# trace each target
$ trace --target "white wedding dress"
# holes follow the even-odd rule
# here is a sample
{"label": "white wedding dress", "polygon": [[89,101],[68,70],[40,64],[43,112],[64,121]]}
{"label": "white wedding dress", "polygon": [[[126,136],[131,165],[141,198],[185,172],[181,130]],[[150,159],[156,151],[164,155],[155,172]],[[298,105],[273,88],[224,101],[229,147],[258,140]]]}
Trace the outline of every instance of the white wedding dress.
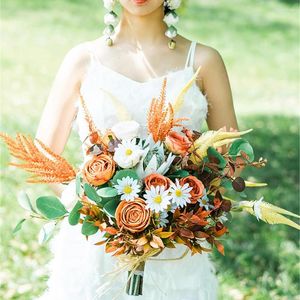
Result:
{"label": "white wedding dress", "polygon": [[[134,299],[153,300],[217,300],[217,281],[212,263],[209,259],[209,254],[186,255],[183,259],[175,261],[147,261],[145,270],[144,279],[143,296],[127,296],[124,290],[127,274],[125,273],[118,277],[114,282],[109,293],[99,296],[97,290],[109,276],[105,273],[113,271],[117,259],[105,253],[103,246],[95,246],[94,243],[100,241],[100,233],[90,237],[88,242],[80,232],[81,226],[70,226],[66,218],[62,223],[59,231],[51,242],[51,248],[54,256],[50,264],[50,274],[47,291],[39,300],[110,300],[114,298],[122,300]],[[139,82],[131,79],[103,65],[96,57],[91,48],[91,61],[81,87],[81,93],[84,98],[89,111],[98,129],[110,127],[123,118],[131,118],[141,124],[146,125],[147,109],[153,97],[158,97],[165,76],[167,79],[167,100],[172,102],[194,73],[193,62],[196,43],[192,41],[184,69],[173,70],[164,76],[151,79],[145,82]],[[195,83],[186,95],[184,103],[178,115],[191,118],[184,124],[188,127],[199,129],[207,114],[207,101]],[[78,131],[81,141],[87,136],[88,128],[78,101],[78,111],[74,125],[74,129]],[[74,181],[66,187],[60,200],[70,208],[76,199]],[[180,257],[187,248],[181,244],[175,249],[165,249],[157,258],[173,258]]]}

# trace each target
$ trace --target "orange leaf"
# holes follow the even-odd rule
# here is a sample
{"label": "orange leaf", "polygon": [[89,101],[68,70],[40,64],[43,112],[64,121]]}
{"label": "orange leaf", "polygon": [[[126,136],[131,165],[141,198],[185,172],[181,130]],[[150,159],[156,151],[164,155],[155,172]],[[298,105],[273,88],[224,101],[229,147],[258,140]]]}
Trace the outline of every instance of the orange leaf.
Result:
{"label": "orange leaf", "polygon": [[103,230],[105,231],[112,235],[116,235],[118,232],[118,230],[113,227],[108,227]]}
{"label": "orange leaf", "polygon": [[225,256],[224,247],[219,241],[215,240],[214,239],[214,243],[218,251],[224,256]]}

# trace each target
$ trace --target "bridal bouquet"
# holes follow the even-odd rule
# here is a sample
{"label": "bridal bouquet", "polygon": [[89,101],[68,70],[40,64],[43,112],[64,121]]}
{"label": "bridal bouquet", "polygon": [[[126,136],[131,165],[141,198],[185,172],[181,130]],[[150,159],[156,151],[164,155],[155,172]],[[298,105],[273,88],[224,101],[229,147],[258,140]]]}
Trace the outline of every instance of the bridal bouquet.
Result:
{"label": "bridal bouquet", "polygon": [[[89,128],[90,133],[84,142],[86,147],[85,161],[77,171],[62,157],[56,154],[39,140],[18,133],[15,140],[3,132],[1,135],[12,155],[24,162],[20,164],[10,163],[34,174],[28,181],[32,183],[60,183],[67,184],[73,181],[76,185],[77,202],[69,212],[57,197],[49,196],[40,196],[33,204],[25,194],[20,195],[19,199],[21,206],[30,211],[30,216],[49,221],[42,229],[41,240],[47,240],[49,235],[55,224],[67,217],[71,226],[80,224],[83,236],[99,234],[99,242],[95,245],[104,245],[106,252],[118,257],[120,262],[119,270],[128,270],[128,278],[126,290],[129,295],[142,295],[143,275],[146,261],[159,254],[166,248],[175,248],[177,244],[185,245],[192,255],[216,249],[224,256],[224,248],[219,238],[229,233],[226,224],[232,211],[245,211],[266,222],[286,224],[299,229],[299,225],[283,215],[299,217],[293,213],[259,200],[254,201],[238,200],[246,187],[262,186],[266,184],[248,182],[241,177],[235,177],[236,170],[249,166],[260,168],[266,164],[266,160],[262,158],[255,162],[253,148],[243,136],[251,131],[227,131],[223,128],[217,131],[200,132],[184,127],[183,123],[186,119],[177,119],[175,115],[182,104],[184,94],[197,76],[198,72],[184,88],[172,106],[166,99],[166,79],[163,84],[160,96],[152,100],[147,117],[148,136],[141,136],[139,124],[133,120],[120,122],[104,132],[96,128],[82,96],[81,102]],[[237,200],[230,199],[224,195],[226,191],[235,192]],[[24,219],[17,226],[15,231],[20,230]]]}

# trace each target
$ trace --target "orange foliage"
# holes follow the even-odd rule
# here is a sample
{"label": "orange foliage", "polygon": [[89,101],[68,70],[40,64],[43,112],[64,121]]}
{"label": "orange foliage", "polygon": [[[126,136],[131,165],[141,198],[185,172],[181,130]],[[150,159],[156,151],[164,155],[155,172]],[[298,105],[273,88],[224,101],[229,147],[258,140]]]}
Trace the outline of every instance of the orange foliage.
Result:
{"label": "orange foliage", "polygon": [[28,172],[34,174],[26,181],[30,183],[59,183],[68,182],[75,178],[76,172],[72,166],[62,157],[55,153],[38,139],[33,139],[23,134],[18,133],[15,140],[5,133],[0,132],[0,136],[6,144],[11,155],[25,162],[20,164],[14,163],[10,163],[8,164],[23,169]]}

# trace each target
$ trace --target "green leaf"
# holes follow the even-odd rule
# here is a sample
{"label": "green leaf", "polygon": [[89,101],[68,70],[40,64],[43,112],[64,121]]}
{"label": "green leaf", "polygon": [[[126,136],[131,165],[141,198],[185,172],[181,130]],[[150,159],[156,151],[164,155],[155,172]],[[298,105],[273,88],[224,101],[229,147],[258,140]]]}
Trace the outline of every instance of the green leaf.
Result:
{"label": "green leaf", "polygon": [[76,176],[76,193],[79,197],[80,196],[81,188],[81,175],[78,173]]}
{"label": "green leaf", "polygon": [[98,227],[96,226],[94,226],[93,222],[90,221],[88,217],[86,217],[82,225],[82,227],[81,231],[83,235],[88,236],[95,234],[98,230]]}
{"label": "green leaf", "polygon": [[184,170],[178,170],[174,172],[171,174],[167,176],[172,179],[178,178],[182,178],[186,177],[190,175],[188,171]]}
{"label": "green leaf", "polygon": [[60,201],[58,198],[51,196],[41,196],[43,197],[39,197],[36,201],[36,204],[38,209],[41,213],[44,216],[49,219],[55,219],[59,218],[63,216],[68,212],[64,206]]}
{"label": "green leaf", "polygon": [[38,239],[39,243],[39,244],[43,244],[49,240],[53,233],[56,225],[55,222],[48,222],[50,223],[46,223],[41,229],[39,233]]}
{"label": "green leaf", "polygon": [[253,149],[251,145],[247,140],[243,139],[238,139],[234,141],[230,147],[229,151],[229,155],[235,160],[237,156],[239,156],[241,155],[241,151],[245,153],[248,157],[248,160],[251,162],[255,161],[254,160],[254,153]]}
{"label": "green leaf", "polygon": [[23,219],[19,221],[13,230],[13,234],[15,234],[22,229],[23,224],[26,220],[27,219]]}
{"label": "green leaf", "polygon": [[77,225],[79,221],[80,217],[80,213],[79,210],[83,207],[82,203],[79,201],[78,201],[73,208],[69,215],[68,220],[70,225]]}
{"label": "green leaf", "polygon": [[208,157],[211,162],[217,163],[218,167],[222,169],[227,165],[227,161],[226,160],[215,148],[211,147],[209,147],[207,151]]}
{"label": "green leaf", "polygon": [[110,216],[114,218],[115,217],[115,213],[118,206],[120,202],[121,201],[116,200],[112,200],[108,202],[104,205],[104,212],[106,213]]}
{"label": "green leaf", "polygon": [[97,194],[102,198],[110,200],[117,198],[115,197],[118,196],[118,193],[116,189],[112,187],[104,187],[106,188],[102,188],[98,190],[97,189]]}
{"label": "green leaf", "polygon": [[111,181],[114,185],[116,185],[118,184],[117,180],[119,179],[120,180],[123,178],[128,177],[132,178],[136,180],[139,180],[139,178],[136,172],[137,171],[135,171],[131,169],[125,169],[117,172]]}
{"label": "green leaf", "polygon": [[223,187],[228,191],[232,191],[233,189],[232,185],[232,181],[227,179],[223,179],[221,183],[222,188]]}
{"label": "green leaf", "polygon": [[100,196],[99,196],[94,188],[90,185],[86,183],[84,185],[84,191],[86,195],[90,200],[94,201],[98,204],[101,204],[101,200],[102,200]]}
{"label": "green leaf", "polygon": [[26,192],[22,191],[21,190],[18,194],[18,196],[17,200],[20,206],[24,209],[28,211],[30,211],[36,213],[36,211],[33,207],[31,203],[30,199],[27,194]]}

